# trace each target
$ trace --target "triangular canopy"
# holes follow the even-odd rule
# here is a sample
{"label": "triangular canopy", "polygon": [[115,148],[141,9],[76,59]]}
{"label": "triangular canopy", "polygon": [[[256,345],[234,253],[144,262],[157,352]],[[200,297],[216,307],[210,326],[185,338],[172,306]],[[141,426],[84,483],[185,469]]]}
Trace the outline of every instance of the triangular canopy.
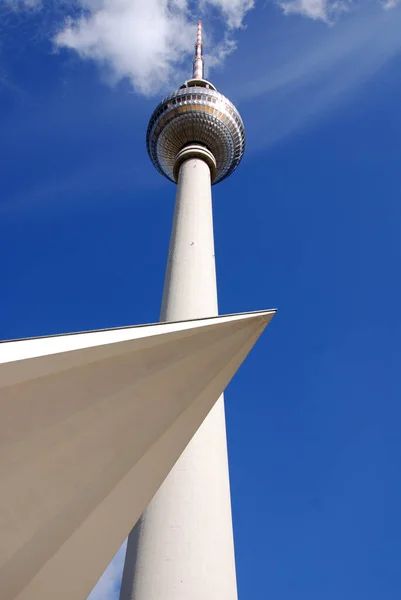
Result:
{"label": "triangular canopy", "polygon": [[84,600],[116,551],[141,514],[275,312],[267,311],[169,324],[161,324],[0,343],[0,599],[7,600]]}

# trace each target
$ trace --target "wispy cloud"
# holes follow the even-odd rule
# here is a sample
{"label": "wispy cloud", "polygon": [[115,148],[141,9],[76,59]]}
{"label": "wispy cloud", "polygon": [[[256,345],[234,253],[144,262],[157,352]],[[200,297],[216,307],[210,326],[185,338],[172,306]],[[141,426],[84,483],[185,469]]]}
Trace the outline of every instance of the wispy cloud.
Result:
{"label": "wispy cloud", "polygon": [[255,6],[255,0],[204,0],[200,3],[206,8],[208,3],[221,11],[230,28],[237,28],[241,27],[245,14]]}
{"label": "wispy cloud", "polygon": [[396,7],[400,2],[400,0],[383,0],[382,4],[383,4],[384,9],[388,10]]}
{"label": "wispy cloud", "polygon": [[[392,11],[382,9],[379,2],[375,0],[349,14],[347,18],[339,20],[335,27],[315,29],[312,24],[302,31],[299,38],[287,39],[291,50],[286,45],[285,54],[277,47],[275,58],[262,75],[245,82],[243,95],[237,94],[245,109],[247,103],[263,102],[263,113],[258,113],[258,120],[248,119],[248,135],[253,138],[249,145],[255,148],[264,145],[271,145],[320,118],[335,106],[342,104],[360,89],[363,84],[372,79],[383,66],[401,51],[400,29],[401,25],[401,5]],[[262,127],[265,133],[262,137],[258,133]]]}
{"label": "wispy cloud", "polygon": [[30,9],[39,9],[42,5],[42,0],[3,0],[4,6],[12,10],[16,11]]}
{"label": "wispy cloud", "polygon": [[280,0],[278,3],[286,15],[295,14],[299,14],[316,20],[320,20],[330,22],[343,12],[348,12],[352,7],[352,0]]}
{"label": "wispy cloud", "polygon": [[[332,25],[342,14],[359,8],[366,7],[370,0],[363,2],[360,0],[277,0],[277,4],[281,7],[285,15],[298,14],[316,20],[320,20]],[[373,0],[380,4],[387,10],[395,7],[399,4],[400,0]]]}

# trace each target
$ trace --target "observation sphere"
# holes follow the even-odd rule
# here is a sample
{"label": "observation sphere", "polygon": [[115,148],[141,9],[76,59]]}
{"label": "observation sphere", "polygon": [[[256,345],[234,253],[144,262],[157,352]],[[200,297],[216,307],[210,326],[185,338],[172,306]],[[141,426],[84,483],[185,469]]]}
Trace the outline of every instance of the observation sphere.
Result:
{"label": "observation sphere", "polygon": [[212,183],[218,183],[231,174],[238,166],[242,158],[245,147],[245,132],[243,122],[237,109],[226,97],[219,93],[211,83],[202,79],[193,79],[186,82],[176,91],[172,93],[161,101],[151,116],[147,131],[147,150],[151,160],[158,171],[170,180],[175,182],[174,171],[174,165],[177,155],[182,148],[190,144],[197,144],[205,146],[213,155],[216,161],[216,173]]}

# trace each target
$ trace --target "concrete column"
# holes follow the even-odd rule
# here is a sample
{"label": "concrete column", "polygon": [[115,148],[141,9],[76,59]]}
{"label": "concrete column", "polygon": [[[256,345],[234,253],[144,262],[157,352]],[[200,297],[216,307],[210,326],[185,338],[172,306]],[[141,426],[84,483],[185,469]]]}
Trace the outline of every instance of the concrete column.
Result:
{"label": "concrete column", "polygon": [[[129,536],[120,600],[236,600],[237,595],[225,424],[224,401],[221,397],[195,435]],[[171,321],[212,316],[218,313],[214,249],[211,186],[214,159],[208,151],[194,146],[184,150],[177,158],[178,186],[161,313],[161,321]]]}

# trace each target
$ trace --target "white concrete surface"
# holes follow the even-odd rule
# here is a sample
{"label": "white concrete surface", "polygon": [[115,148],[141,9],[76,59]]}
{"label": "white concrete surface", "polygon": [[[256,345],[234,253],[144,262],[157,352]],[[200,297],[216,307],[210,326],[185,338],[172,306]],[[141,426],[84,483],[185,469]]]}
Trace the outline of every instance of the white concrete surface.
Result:
{"label": "white concrete surface", "polygon": [[[224,402],[221,396],[161,487],[129,537],[120,600],[236,600],[237,596],[224,411]],[[190,158],[180,165],[175,210],[160,320],[171,321],[218,315],[216,282],[210,170],[206,162],[199,158]]]}
{"label": "white concrete surface", "polygon": [[0,585],[0,600],[84,600],[201,423],[274,313],[268,312],[200,320],[188,323],[164,324],[1,343],[0,352]]}

